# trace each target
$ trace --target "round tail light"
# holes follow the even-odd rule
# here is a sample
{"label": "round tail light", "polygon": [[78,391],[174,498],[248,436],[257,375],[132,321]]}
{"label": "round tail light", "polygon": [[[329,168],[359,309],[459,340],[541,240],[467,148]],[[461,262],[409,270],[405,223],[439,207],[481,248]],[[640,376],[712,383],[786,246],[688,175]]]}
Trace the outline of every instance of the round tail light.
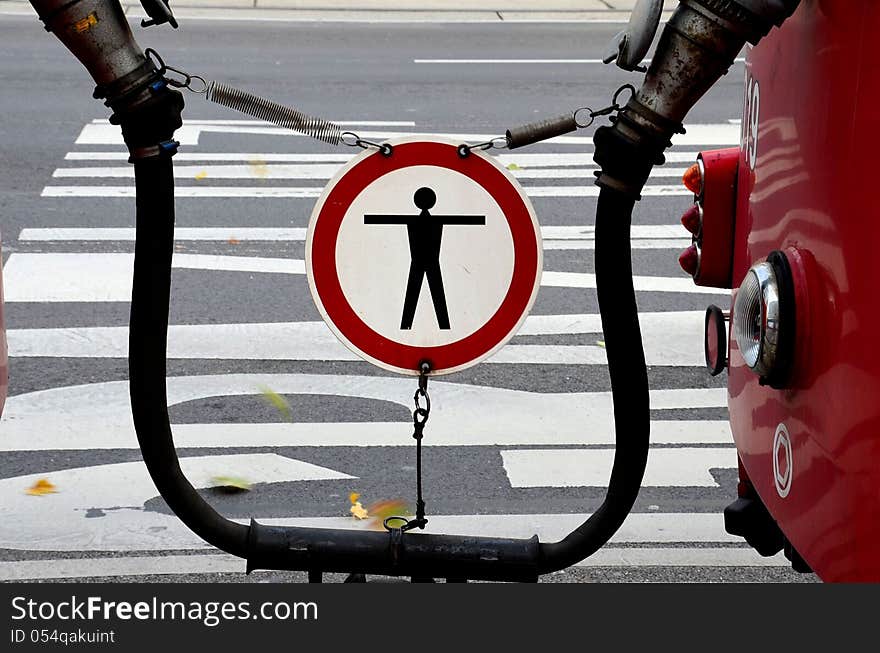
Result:
{"label": "round tail light", "polygon": [[776,361],[779,321],[779,291],[774,268],[768,263],[764,262],[753,266],[746,275],[737,295],[734,311],[734,333],[742,356],[749,368],[762,376],[767,375],[773,368]]}
{"label": "round tail light", "polygon": [[773,252],[767,261],[753,265],[747,273],[739,289],[734,306],[733,329],[739,350],[747,366],[761,377],[762,383],[777,388],[784,387],[792,362],[794,331],[794,303],[790,265],[782,252]]}

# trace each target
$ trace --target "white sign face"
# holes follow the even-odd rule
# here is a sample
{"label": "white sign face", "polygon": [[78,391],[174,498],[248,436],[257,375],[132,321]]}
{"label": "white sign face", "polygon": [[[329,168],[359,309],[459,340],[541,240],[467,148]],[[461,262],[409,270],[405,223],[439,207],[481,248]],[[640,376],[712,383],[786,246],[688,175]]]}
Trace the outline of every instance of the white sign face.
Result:
{"label": "white sign face", "polygon": [[[407,345],[426,347],[450,344],[471,335],[490,320],[506,297],[513,274],[514,254],[511,232],[498,204],[481,186],[457,172],[433,166],[417,166],[388,173],[372,184],[358,196],[343,218],[336,250],[336,265],[343,292],[355,312],[377,333]],[[384,214],[411,217],[413,226],[424,223],[426,234],[415,231],[407,224],[365,224],[364,216]],[[414,203],[415,194],[422,188],[431,190],[437,202],[424,214]],[[448,224],[448,219],[477,213],[479,224]],[[421,262],[411,251],[411,247],[425,249]],[[415,312],[404,317],[404,306]]]}
{"label": "white sign face", "polygon": [[332,180],[315,207],[309,227],[306,246],[306,264],[310,286],[319,311],[337,336],[356,353],[383,368],[416,375],[422,361],[428,361],[434,374],[453,372],[475,364],[501,347],[516,332],[531,307],[539,286],[542,252],[537,222],[528,199],[507,171],[490,158],[475,152],[461,158],[454,143],[406,140],[394,142],[391,157],[372,151],[357,157]]}

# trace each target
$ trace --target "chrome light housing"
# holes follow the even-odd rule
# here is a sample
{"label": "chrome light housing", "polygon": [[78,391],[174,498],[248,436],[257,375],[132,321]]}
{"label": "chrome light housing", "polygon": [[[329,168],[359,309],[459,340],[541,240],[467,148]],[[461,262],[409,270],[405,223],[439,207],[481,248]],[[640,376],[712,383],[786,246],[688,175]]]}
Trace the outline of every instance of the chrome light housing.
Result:
{"label": "chrome light housing", "polygon": [[770,375],[776,369],[780,338],[781,314],[779,285],[774,267],[770,262],[763,262],[753,266],[746,275],[737,295],[734,310],[734,331],[740,352],[749,368],[762,377]]}

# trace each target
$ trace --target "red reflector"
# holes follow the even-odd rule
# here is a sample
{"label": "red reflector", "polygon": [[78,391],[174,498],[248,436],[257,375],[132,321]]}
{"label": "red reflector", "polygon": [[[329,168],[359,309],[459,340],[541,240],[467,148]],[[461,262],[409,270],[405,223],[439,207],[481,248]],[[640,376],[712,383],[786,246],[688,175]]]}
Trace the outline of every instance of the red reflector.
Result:
{"label": "red reflector", "polygon": [[703,184],[702,172],[699,163],[695,163],[686,171],[683,177],[683,182],[686,188],[696,195],[702,194]]}
{"label": "red reflector", "polygon": [[693,204],[695,205],[682,216],[681,221],[683,225],[691,234],[695,235],[699,234],[701,226],[701,210],[699,204]]}
{"label": "red reflector", "polygon": [[693,276],[697,273],[699,264],[699,253],[696,245],[692,245],[681,253],[678,260],[682,269],[690,275]]}
{"label": "red reflector", "polygon": [[717,376],[726,368],[727,358],[727,329],[725,317],[721,309],[714,305],[710,305],[707,309],[705,319],[705,336],[704,347],[706,364],[712,376]]}

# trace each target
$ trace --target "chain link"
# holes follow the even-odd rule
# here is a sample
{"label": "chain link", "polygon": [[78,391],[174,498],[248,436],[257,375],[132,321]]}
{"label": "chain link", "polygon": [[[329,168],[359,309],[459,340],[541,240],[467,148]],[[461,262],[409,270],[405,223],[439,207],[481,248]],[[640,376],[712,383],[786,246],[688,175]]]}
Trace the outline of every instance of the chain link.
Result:
{"label": "chain link", "polygon": [[[617,89],[613,96],[611,105],[602,109],[593,111],[590,107],[584,107],[577,109],[574,113],[575,121],[579,128],[587,128],[591,126],[597,117],[609,115],[618,111],[623,108],[619,100],[623,92],[628,91],[631,93],[631,97],[635,95],[636,89],[631,84],[626,84]],[[589,120],[585,122],[578,120],[578,115],[587,111]]]}
{"label": "chain link", "polygon": [[[145,56],[152,61],[157,68],[157,74],[161,77],[163,77],[168,85],[175,88],[184,88],[198,94],[206,94],[208,90],[208,83],[204,78],[198,75],[192,75],[176,68],[166,65],[164,61],[158,53],[151,48],[147,48],[144,52]],[[180,79],[166,75],[170,72],[179,75]]]}
{"label": "chain link", "polygon": [[363,139],[355,133],[350,131],[347,131],[342,133],[341,144],[351,147],[359,147],[363,149],[373,148],[380,152],[383,156],[390,157],[393,153],[393,146],[388,143],[377,143]]}
{"label": "chain link", "polygon": [[[405,532],[416,528],[424,529],[428,522],[425,516],[425,504],[422,494],[422,462],[421,447],[424,429],[430,415],[431,402],[428,390],[428,376],[431,370],[430,362],[422,361],[419,367],[420,372],[417,390],[414,395],[413,423],[414,427],[413,437],[416,441],[416,451],[417,465],[416,469],[417,485],[417,493],[416,514],[414,519],[408,520],[403,517],[394,516],[384,519],[383,526],[390,532],[400,531]],[[402,526],[396,527],[389,525],[394,522],[403,522]]]}

